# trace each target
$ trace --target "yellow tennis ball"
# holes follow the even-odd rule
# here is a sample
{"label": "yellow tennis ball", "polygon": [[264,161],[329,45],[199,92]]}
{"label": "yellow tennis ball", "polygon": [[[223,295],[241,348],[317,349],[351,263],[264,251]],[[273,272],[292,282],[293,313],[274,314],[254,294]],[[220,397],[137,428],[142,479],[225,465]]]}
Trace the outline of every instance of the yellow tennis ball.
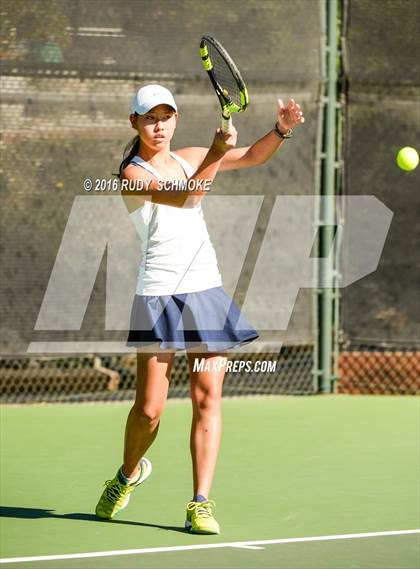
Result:
{"label": "yellow tennis ball", "polygon": [[410,171],[414,170],[417,166],[419,162],[419,156],[415,148],[409,147],[405,147],[400,149],[397,155],[397,163],[400,168],[406,171]]}

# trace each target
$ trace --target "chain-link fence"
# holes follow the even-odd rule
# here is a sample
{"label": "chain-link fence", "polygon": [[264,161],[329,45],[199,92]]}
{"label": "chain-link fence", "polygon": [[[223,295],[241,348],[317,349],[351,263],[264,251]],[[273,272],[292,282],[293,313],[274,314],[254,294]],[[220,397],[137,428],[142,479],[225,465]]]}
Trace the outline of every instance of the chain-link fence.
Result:
{"label": "chain-link fence", "polygon": [[[135,355],[115,356],[87,356],[81,357],[59,358],[44,357],[40,358],[0,358],[0,394],[2,403],[106,401],[133,400],[135,395],[137,368]],[[309,345],[284,347],[279,353],[254,353],[234,359],[236,367],[226,373],[223,395],[228,396],[283,394],[307,395],[314,392],[313,377],[313,347]],[[177,355],[174,361],[170,382],[169,397],[187,397],[189,393],[189,370],[186,355]],[[245,372],[239,366],[248,366]]]}
{"label": "chain-link fence", "polygon": [[[198,39],[207,32],[215,35],[228,48],[245,77],[251,96],[250,110],[235,118],[240,145],[248,144],[273,127],[276,98],[294,96],[305,108],[306,126],[264,168],[224,173],[217,181],[217,195],[203,206],[227,292],[240,304],[246,296],[254,315],[268,308],[263,295],[248,291],[269,222],[271,243],[281,240],[281,231],[272,220],[275,200],[280,196],[316,195],[317,152],[319,147],[325,4],[324,0],[213,1],[207,4],[205,22],[201,6],[192,0],[169,3],[162,0],[76,0],[69,2],[62,0],[4,0],[1,4],[0,54],[1,66],[2,165],[0,178],[3,190],[0,223],[2,247],[0,382],[4,402],[132,398],[135,379],[135,356],[118,353],[118,347],[108,356],[105,347],[110,341],[124,348],[129,309],[134,292],[140,249],[136,235],[121,232],[112,238],[125,246],[116,252],[107,240],[95,260],[94,276],[80,308],[80,323],[69,328],[37,327],[37,319],[76,199],[86,196],[82,180],[110,177],[117,169],[124,146],[133,135],[128,120],[130,97],[141,84],[159,82],[173,90],[181,113],[174,146],[208,145],[220,114],[198,56]],[[397,148],[418,143],[419,45],[416,39],[419,5],[415,0],[375,1],[342,1],[343,49],[342,93],[344,101],[344,194],[374,194],[395,213],[377,270],[342,291],[341,322],[338,392],[414,393],[419,390],[418,354],[419,344],[418,297],[414,283],[419,282],[417,251],[418,171],[405,175],[393,164]],[[300,288],[287,331],[258,327],[262,340],[284,343],[280,353],[240,355],[250,360],[272,358],[278,362],[276,373],[227,373],[224,394],[279,393],[314,393],[313,371],[317,340],[316,308],[312,289]],[[106,301],[110,262],[125,287],[117,326],[107,327]],[[189,389],[185,356],[177,355],[169,394],[183,397]],[[68,259],[68,265],[94,270],[81,262],[93,239],[86,228],[85,246]],[[279,247],[274,246],[262,271],[267,285],[271,285]],[[56,343],[79,345],[77,356],[70,349],[59,354],[50,347]],[[273,314],[283,301],[270,291]],[[294,242],[287,244],[289,257],[299,259]],[[101,229],[95,239],[116,230],[109,225]],[[104,222],[100,215],[90,223],[90,228]],[[148,18],[133,16],[133,4],[139,12]],[[233,222],[224,223],[227,214]],[[287,280],[287,272],[278,277]]]}
{"label": "chain-link fence", "polygon": [[[409,0],[395,0],[388,2],[365,0],[344,0],[343,5],[342,38],[343,56],[342,95],[345,102],[344,158],[344,193],[350,195],[374,195],[393,212],[393,218],[376,270],[343,290],[340,320],[340,351],[337,367],[339,378],[338,393],[412,394],[420,393],[420,309],[419,292],[420,272],[418,246],[420,235],[418,212],[420,207],[419,172],[404,172],[397,167],[395,159],[398,149],[405,146],[419,147],[419,110],[420,46],[418,40],[418,24],[420,16],[420,3]],[[341,263],[345,261],[346,248]]]}
{"label": "chain-link fence", "polygon": [[[245,297],[258,314],[262,296],[246,293],[277,195],[313,195],[321,70],[321,1],[295,0],[291,12],[289,0],[212,1],[204,8],[195,1],[132,0],[42,0],[3,0],[0,44],[2,132],[2,231],[4,276],[1,285],[1,348],[0,373],[2,400],[7,402],[40,401],[113,400],[130,398],[134,395],[136,355],[124,353],[127,323],[138,270],[140,246],[134,231],[103,225],[93,237],[89,232],[108,217],[98,212],[107,196],[95,195],[98,211],[78,233],[82,243],[67,258],[66,267],[74,268],[70,294],[84,296],[85,301],[79,303],[79,322],[70,326],[40,326],[38,321],[41,307],[78,198],[87,198],[82,186],[85,179],[111,178],[118,168],[123,149],[133,135],[128,118],[131,96],[142,84],[158,82],[173,90],[180,113],[174,146],[208,146],[219,119],[218,104],[202,68],[198,50],[200,37],[209,32],[225,43],[245,77],[251,97],[251,111],[235,118],[240,145],[249,144],[272,128],[276,112],[276,98],[294,96],[304,105],[308,127],[298,143],[293,142],[264,169],[223,173],[215,182],[217,196],[203,205],[211,237],[215,247],[225,289],[240,305]],[[241,354],[238,359],[277,361],[276,372],[226,373],[225,394],[288,393],[310,393],[314,391],[312,370],[315,335],[311,289],[300,291],[287,333],[258,326],[262,342],[275,340],[284,346],[280,352]],[[170,396],[184,396],[188,391],[188,376],[185,355],[177,355],[173,368]],[[110,274],[116,274],[124,289],[115,326],[108,324]],[[106,236],[110,237],[93,261],[89,254],[91,244]],[[89,288],[82,292],[80,283],[89,271],[93,271]],[[68,311],[69,299],[63,298],[56,318]],[[105,351],[110,342],[114,344],[110,355]],[[282,24],[288,9],[288,27]],[[77,345],[77,354],[66,347]]]}
{"label": "chain-link fence", "polygon": [[361,344],[355,345],[342,346],[339,359],[339,374],[340,380],[337,387],[338,393],[356,394],[401,395],[415,395],[420,393],[420,353],[417,346],[400,348]]}

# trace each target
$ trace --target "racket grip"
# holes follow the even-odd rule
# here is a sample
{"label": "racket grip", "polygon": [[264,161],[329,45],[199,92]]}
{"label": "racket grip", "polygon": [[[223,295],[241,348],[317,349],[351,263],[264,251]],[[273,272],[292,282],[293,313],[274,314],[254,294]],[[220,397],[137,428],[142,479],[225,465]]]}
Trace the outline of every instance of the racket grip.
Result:
{"label": "racket grip", "polygon": [[232,120],[230,116],[229,119],[226,119],[226,118],[222,116],[221,123],[222,132],[227,133],[230,129],[232,126]]}

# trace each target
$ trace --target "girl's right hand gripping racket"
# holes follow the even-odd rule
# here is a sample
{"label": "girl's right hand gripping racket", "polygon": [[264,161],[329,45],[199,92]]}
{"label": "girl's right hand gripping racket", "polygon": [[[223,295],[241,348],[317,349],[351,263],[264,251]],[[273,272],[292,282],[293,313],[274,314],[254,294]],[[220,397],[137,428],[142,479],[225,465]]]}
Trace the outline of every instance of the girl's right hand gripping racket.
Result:
{"label": "girl's right hand gripping racket", "polygon": [[200,53],[203,65],[208,74],[217,95],[222,108],[222,131],[227,133],[232,124],[231,114],[235,112],[241,112],[245,110],[249,103],[249,98],[247,90],[240,73],[235,64],[229,55],[219,42],[211,36],[206,35],[202,37],[200,44]]}

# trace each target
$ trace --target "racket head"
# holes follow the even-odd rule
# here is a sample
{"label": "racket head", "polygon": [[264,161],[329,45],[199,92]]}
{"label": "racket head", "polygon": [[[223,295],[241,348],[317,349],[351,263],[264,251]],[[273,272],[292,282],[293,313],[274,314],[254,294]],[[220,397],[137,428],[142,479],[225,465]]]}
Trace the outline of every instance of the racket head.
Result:
{"label": "racket head", "polygon": [[243,112],[249,104],[249,96],[243,79],[237,67],[232,59],[220,43],[212,36],[206,35],[201,38],[200,45],[200,52],[202,63],[216,92],[218,98],[222,108],[222,115],[224,120],[229,121],[231,114],[237,112]]}

